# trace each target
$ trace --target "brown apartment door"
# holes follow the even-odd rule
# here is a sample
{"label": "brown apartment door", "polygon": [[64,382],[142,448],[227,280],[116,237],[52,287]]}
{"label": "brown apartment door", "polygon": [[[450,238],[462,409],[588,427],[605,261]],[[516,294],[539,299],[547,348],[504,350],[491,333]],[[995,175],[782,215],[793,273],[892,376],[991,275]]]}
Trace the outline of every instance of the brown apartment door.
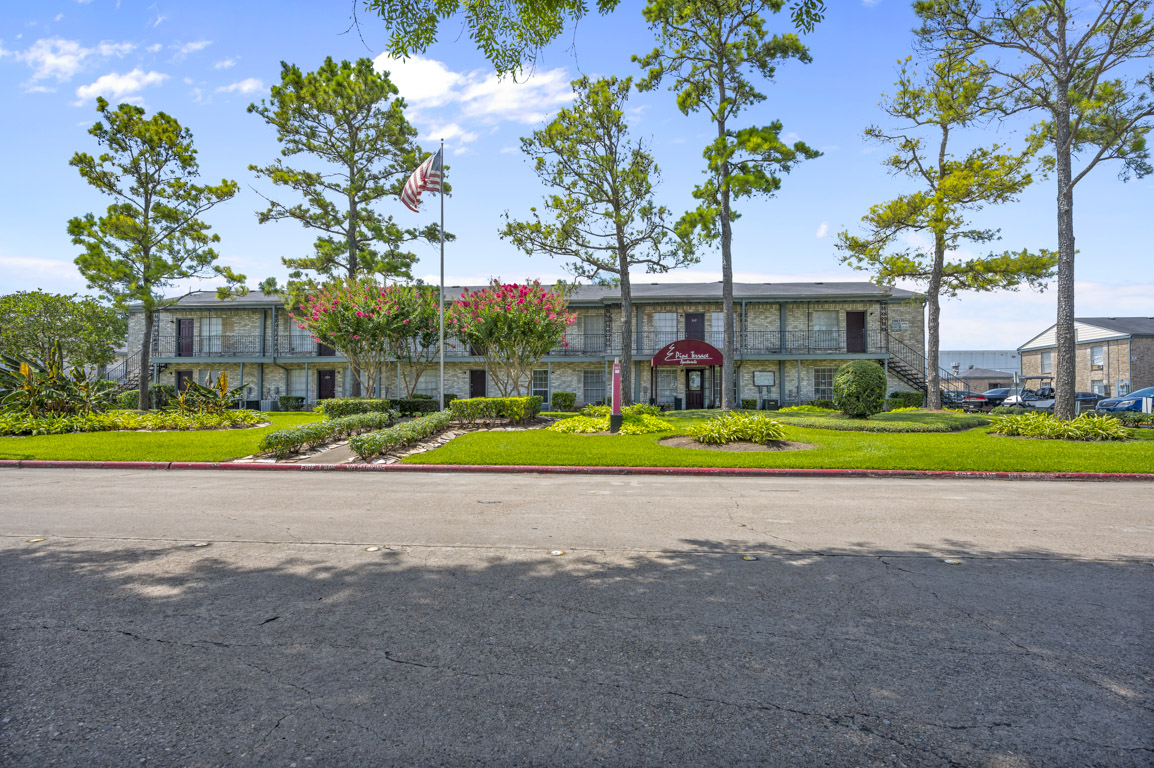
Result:
{"label": "brown apartment door", "polygon": [[688,339],[704,340],[704,313],[686,313],[685,318],[685,338]]}
{"label": "brown apartment door", "polygon": [[486,371],[483,369],[470,370],[470,397],[486,397]]}
{"label": "brown apartment door", "polygon": [[701,409],[704,407],[704,371],[700,369],[692,369],[687,371],[686,388],[686,409],[690,410]]}
{"label": "brown apartment door", "polygon": [[185,357],[192,357],[194,345],[194,332],[193,319],[187,318],[185,319],[177,319],[176,323],[177,335],[177,345],[176,356]]}
{"label": "brown apartment door", "polygon": [[867,352],[866,337],[866,313],[862,311],[846,311],[846,353],[863,353]]}
{"label": "brown apartment door", "polygon": [[317,395],[318,399],[330,399],[336,397],[335,384],[335,370],[318,370],[317,375]]}
{"label": "brown apartment door", "polygon": [[175,387],[177,392],[181,392],[185,390],[193,379],[193,370],[177,370],[175,373]]}

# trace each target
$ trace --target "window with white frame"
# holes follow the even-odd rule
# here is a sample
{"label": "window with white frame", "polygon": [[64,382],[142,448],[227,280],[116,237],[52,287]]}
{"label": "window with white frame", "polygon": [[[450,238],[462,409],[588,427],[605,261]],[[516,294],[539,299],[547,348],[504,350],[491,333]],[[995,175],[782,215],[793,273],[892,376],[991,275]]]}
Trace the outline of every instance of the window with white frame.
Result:
{"label": "window with white frame", "polygon": [[837,368],[815,368],[813,372],[814,381],[813,390],[813,395],[814,399],[818,399],[833,400],[833,381]]}
{"label": "window with white frame", "polygon": [[604,330],[604,314],[585,314],[582,319],[582,331],[584,336],[582,348],[584,351],[595,352],[603,351],[605,347]]}
{"label": "window with white frame", "polygon": [[656,312],[653,315],[654,346],[658,348],[665,346],[678,339],[677,328],[677,312]]}
{"label": "window with white frame", "polygon": [[724,345],[724,312],[710,312],[710,319],[711,329],[710,327],[709,343],[718,349],[722,349]]}
{"label": "window with white frame", "polygon": [[211,388],[215,387],[218,379],[222,372],[220,369],[199,369],[198,372],[197,382],[202,385]]}
{"label": "window with white frame", "polygon": [[201,354],[221,354],[222,322],[222,318],[218,317],[202,317],[200,320],[200,332]]}
{"label": "window with white frame", "polygon": [[549,391],[549,369],[535,369],[532,371],[531,390],[530,395],[541,397],[543,403],[548,403],[550,398]]}
{"label": "window with white frame", "polygon": [[838,310],[815,310],[812,314],[813,346],[823,348],[838,348],[839,314]]}
{"label": "window with white frame", "polygon": [[1092,346],[1090,349],[1090,362],[1091,370],[1103,370],[1104,366],[1104,347],[1100,346]]}
{"label": "window with white frame", "polygon": [[287,372],[286,394],[292,396],[307,397],[307,382],[306,373],[303,368],[289,368]]}
{"label": "window with white frame", "polygon": [[1130,394],[1131,390],[1131,385],[1129,380],[1118,380],[1116,383],[1115,396],[1121,396]]}
{"label": "window with white frame", "polygon": [[440,382],[439,370],[430,371],[430,370],[423,371],[418,380],[414,389],[414,394],[426,395],[435,399],[439,396]]}
{"label": "window with white frame", "polygon": [[1106,388],[1104,380],[1091,380],[1091,392],[1095,394],[1102,395],[1106,395]]}
{"label": "window with white frame", "polygon": [[655,396],[657,405],[666,404],[672,405],[677,394],[678,388],[678,369],[666,367],[661,367],[656,369],[656,392]]}
{"label": "window with white frame", "polygon": [[606,383],[604,370],[587,370],[583,371],[583,387],[582,391],[583,403],[588,404],[598,404],[604,401],[606,394]]}
{"label": "window with white frame", "polygon": [[289,330],[289,339],[290,351],[296,353],[311,353],[315,348],[316,343],[312,334],[305,330],[298,328],[294,323]]}
{"label": "window with white frame", "polygon": [[1040,355],[1040,372],[1044,374],[1053,372],[1052,361],[1052,351],[1042,351]]}

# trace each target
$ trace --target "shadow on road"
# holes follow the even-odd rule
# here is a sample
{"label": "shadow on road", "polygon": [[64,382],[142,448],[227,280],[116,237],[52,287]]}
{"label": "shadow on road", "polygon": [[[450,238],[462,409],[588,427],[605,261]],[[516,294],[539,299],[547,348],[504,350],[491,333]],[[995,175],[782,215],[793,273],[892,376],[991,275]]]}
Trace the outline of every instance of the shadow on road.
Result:
{"label": "shadow on road", "polygon": [[941,544],[899,552],[862,546],[802,556],[769,542],[687,540],[677,553],[576,552],[557,557],[539,551],[436,547],[365,551],[365,546],[216,543],[203,547],[132,541],[9,541],[0,551],[3,628],[0,674],[0,763],[7,765],[248,765],[523,765],[893,764],[1010,766],[1044,764],[1149,765],[1154,756],[1151,602],[1154,572],[1149,563],[1086,561],[1047,551],[975,551],[963,541],[947,542],[965,555],[957,566],[943,562]]}

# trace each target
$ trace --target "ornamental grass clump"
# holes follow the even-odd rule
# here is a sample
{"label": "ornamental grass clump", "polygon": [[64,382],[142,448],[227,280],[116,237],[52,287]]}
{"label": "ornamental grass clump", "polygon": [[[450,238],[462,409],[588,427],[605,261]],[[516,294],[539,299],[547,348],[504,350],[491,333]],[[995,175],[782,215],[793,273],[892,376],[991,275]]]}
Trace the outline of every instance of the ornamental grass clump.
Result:
{"label": "ornamental grass clump", "polygon": [[[622,409],[622,425],[617,434],[630,435],[649,434],[670,431],[674,428],[669,422],[654,415],[647,410],[653,406],[631,406]],[[596,414],[600,414],[603,408],[605,412],[603,415],[581,415],[561,420],[546,428],[550,431],[565,434],[587,434],[610,431],[610,417],[608,406],[586,406],[583,413],[588,410]]]}
{"label": "ornamental grass clump", "polygon": [[1063,420],[1044,412],[1033,412],[1024,414],[992,416],[993,427],[991,431],[1004,436],[1015,436],[1050,439],[1089,441],[1101,441],[1124,440],[1131,437],[1129,429],[1116,419],[1110,416],[1093,416],[1089,414],[1083,414],[1071,420]]}
{"label": "ornamental grass clump", "polygon": [[743,413],[728,411],[692,427],[689,435],[696,441],[704,444],[719,445],[742,441],[764,444],[782,439],[784,435],[784,425],[763,414],[753,413]]}
{"label": "ornamental grass clump", "polygon": [[0,412],[0,436],[17,435],[52,435],[87,432],[149,430],[158,431],[181,431],[225,429],[256,426],[262,419],[261,414],[252,411],[232,410],[215,413],[181,413],[176,411],[144,412],[114,410],[102,413],[77,414],[65,416],[32,417],[15,411]]}

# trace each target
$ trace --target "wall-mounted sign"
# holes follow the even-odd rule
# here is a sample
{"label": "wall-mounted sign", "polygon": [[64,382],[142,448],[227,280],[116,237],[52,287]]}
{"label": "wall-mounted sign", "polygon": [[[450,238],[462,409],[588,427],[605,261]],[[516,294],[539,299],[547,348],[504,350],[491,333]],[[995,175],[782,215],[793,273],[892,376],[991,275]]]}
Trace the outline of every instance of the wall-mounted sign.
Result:
{"label": "wall-mounted sign", "polygon": [[711,345],[703,341],[694,339],[680,339],[658,350],[654,355],[651,361],[651,366],[706,366],[721,365],[723,360],[722,353]]}
{"label": "wall-mounted sign", "polygon": [[776,383],[776,371],[754,371],[753,374],[754,386],[763,387],[773,387]]}

